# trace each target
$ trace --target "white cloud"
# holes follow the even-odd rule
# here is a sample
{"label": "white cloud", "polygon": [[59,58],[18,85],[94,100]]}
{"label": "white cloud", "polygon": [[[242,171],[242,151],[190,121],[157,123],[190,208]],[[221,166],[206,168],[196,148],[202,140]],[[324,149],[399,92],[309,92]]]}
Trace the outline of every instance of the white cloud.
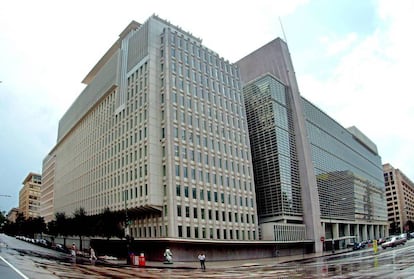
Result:
{"label": "white cloud", "polygon": [[354,43],[357,39],[358,35],[354,32],[348,34],[342,38],[337,39],[335,38],[331,38],[327,36],[322,37],[320,40],[323,44],[327,46],[326,53],[326,55],[331,56],[335,55],[340,54],[351,48]]}
{"label": "white cloud", "polygon": [[[414,120],[414,108],[411,90],[412,68],[414,57],[412,53],[414,42],[408,37],[414,24],[414,2],[404,1],[404,5],[398,5],[394,2],[384,1],[379,3],[378,10],[383,20],[376,31],[368,37],[359,39],[340,60],[329,78],[325,80],[318,79],[310,73],[299,78],[299,83],[304,96],[320,107],[345,127],[356,125],[372,140],[377,144],[383,163],[388,162],[399,168],[414,180],[414,169],[412,168],[414,155],[414,133],[409,126]],[[349,42],[349,38],[345,37],[336,42],[332,42],[328,49],[334,49],[343,42]]]}

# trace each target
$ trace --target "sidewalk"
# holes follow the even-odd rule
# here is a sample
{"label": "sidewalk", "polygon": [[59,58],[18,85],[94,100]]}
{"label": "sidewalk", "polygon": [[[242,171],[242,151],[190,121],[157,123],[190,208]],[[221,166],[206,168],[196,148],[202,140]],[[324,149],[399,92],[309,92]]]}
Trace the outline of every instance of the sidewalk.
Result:
{"label": "sidewalk", "polygon": [[[206,261],[207,268],[216,269],[223,269],[245,267],[258,266],[262,266],[278,264],[307,259],[322,257],[329,257],[345,253],[353,250],[345,249],[336,252],[335,255],[329,252],[317,253],[304,254],[288,256],[283,256],[270,258],[266,258],[243,260],[219,261]],[[192,262],[174,262],[171,264],[167,264],[163,262],[151,261],[146,261],[145,267],[134,266],[132,265],[127,265],[124,260],[120,260],[112,261],[108,260],[107,263],[123,267],[150,268],[158,268],[181,269],[200,269],[200,263],[196,260]]]}

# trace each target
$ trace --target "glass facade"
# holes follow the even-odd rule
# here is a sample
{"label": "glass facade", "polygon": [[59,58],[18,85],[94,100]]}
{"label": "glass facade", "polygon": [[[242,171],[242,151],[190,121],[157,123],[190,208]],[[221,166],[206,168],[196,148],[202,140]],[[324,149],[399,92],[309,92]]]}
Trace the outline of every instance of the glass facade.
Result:
{"label": "glass facade", "polygon": [[269,218],[266,220],[279,220],[288,216],[301,216],[302,212],[298,165],[294,131],[292,121],[292,112],[290,108],[289,97],[286,89],[284,85],[272,76],[268,75],[249,84],[244,87],[244,93],[251,146],[256,190],[258,213],[259,218]]}
{"label": "glass facade", "polygon": [[333,218],[339,220],[359,221],[363,222],[386,221],[386,212],[381,159],[378,154],[355,135],[346,129],[305,99],[302,99],[311,149],[320,200],[321,218]]}

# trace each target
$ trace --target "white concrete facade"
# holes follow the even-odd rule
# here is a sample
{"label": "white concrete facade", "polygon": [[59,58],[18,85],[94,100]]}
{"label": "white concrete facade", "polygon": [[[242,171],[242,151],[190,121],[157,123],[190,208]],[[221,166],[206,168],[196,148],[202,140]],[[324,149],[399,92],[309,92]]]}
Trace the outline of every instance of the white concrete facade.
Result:
{"label": "white concrete facade", "polygon": [[69,215],[82,206],[88,214],[99,214],[107,207],[114,211],[132,209],[134,213],[132,224],[127,228],[127,233],[137,238],[167,237],[172,238],[224,240],[254,240],[258,239],[256,207],[248,134],[238,69],[201,44],[201,40],[153,15],[143,25],[132,22],[84,80],[88,85],[59,122],[58,142],[49,155],[55,157],[54,196],[54,212],[64,212]]}

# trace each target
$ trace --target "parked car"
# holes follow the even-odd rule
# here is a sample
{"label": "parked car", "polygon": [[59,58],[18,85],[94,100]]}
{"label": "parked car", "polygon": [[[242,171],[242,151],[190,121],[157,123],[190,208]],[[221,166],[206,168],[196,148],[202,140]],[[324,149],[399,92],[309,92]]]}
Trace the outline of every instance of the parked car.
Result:
{"label": "parked car", "polygon": [[36,239],[36,244],[37,244],[44,247],[51,247],[51,242],[45,239]]}
{"label": "parked car", "polygon": [[353,250],[359,250],[365,248],[366,244],[364,241],[363,242],[355,243],[354,242]]}
{"label": "parked car", "polygon": [[55,250],[65,253],[69,254],[70,252],[70,251],[67,247],[62,244],[56,244],[55,246]]}
{"label": "parked car", "polygon": [[408,237],[407,233],[403,233],[399,235],[401,236],[399,237],[403,238],[408,239]]}
{"label": "parked car", "polygon": [[399,245],[404,245],[406,243],[407,239],[400,236],[392,236],[388,238],[387,238],[386,242],[385,242],[380,246],[384,249],[388,248],[389,247],[395,247]]}
{"label": "parked car", "polygon": [[387,241],[387,238],[380,238],[377,243],[379,245],[381,245]]}

